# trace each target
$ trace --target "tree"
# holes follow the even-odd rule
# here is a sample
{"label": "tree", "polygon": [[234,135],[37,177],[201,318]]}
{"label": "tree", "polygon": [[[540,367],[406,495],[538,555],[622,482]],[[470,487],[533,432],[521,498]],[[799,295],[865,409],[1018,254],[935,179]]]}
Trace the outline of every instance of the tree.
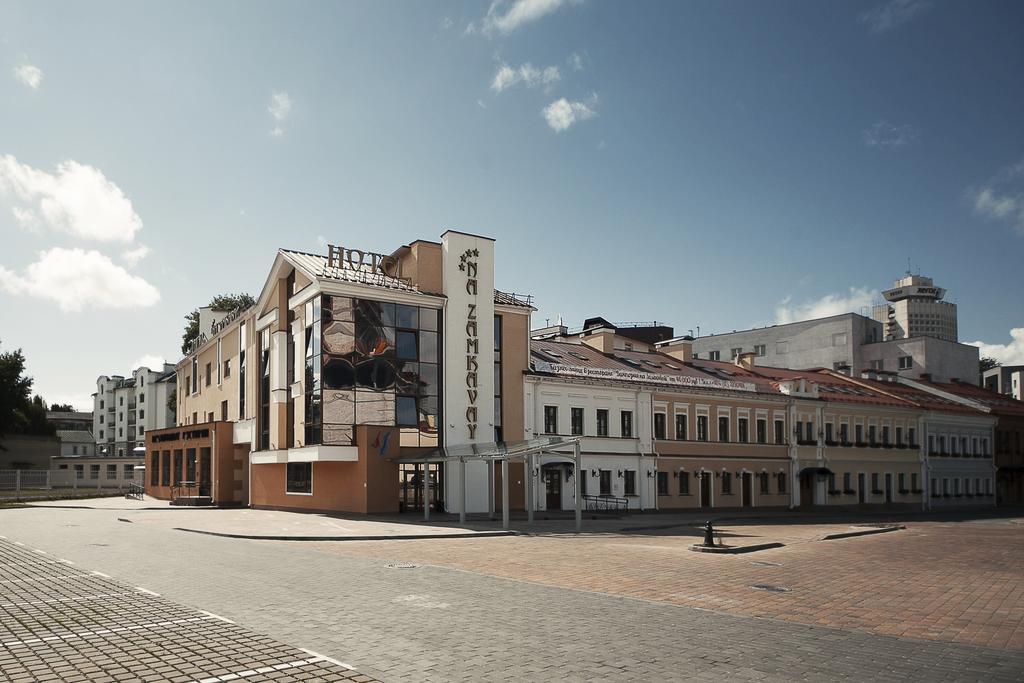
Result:
{"label": "tree", "polygon": [[168,394],[166,406],[169,411],[173,414],[176,414],[177,394],[177,387]]}
{"label": "tree", "polygon": [[12,432],[19,431],[26,426],[25,408],[30,404],[31,389],[33,381],[31,377],[24,377],[25,359],[21,349],[0,353],[0,437]]}
{"label": "tree", "polygon": [[992,357],[981,357],[979,361],[980,371],[982,373],[995,367],[1001,366],[1001,363],[996,359]]}
{"label": "tree", "polygon": [[74,407],[69,404],[53,404],[50,406],[50,410],[56,412],[75,412]]}
{"label": "tree", "polygon": [[[255,300],[249,293],[241,293],[237,294],[223,294],[215,296],[208,305],[212,310],[220,312],[229,312],[240,308],[244,309],[255,304]],[[195,309],[185,316],[186,324],[182,339],[182,353],[187,355],[189,346],[193,341],[200,336],[199,321],[199,310]]]}

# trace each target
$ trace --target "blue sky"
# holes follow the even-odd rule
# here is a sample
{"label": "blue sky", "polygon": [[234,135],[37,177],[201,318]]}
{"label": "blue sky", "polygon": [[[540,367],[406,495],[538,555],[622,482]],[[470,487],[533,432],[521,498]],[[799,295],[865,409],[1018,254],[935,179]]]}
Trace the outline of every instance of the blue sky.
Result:
{"label": "blue sky", "polygon": [[39,391],[49,400],[86,400],[99,373],[126,373],[139,358],[177,359],[183,315],[218,292],[259,290],[278,246],[320,252],[323,240],[382,251],[453,228],[496,237],[497,286],[537,297],[536,325],[560,316],[572,326],[595,314],[617,321],[664,319],[681,331],[718,332],[842,310],[859,310],[908,267],[932,276],[960,306],[961,341],[983,340],[1007,362],[1024,362],[1024,304],[1020,277],[1024,243],[1024,5],[1018,2],[637,2],[514,0],[497,2],[55,3],[35,1],[0,5],[0,292],[2,348],[23,347]]}

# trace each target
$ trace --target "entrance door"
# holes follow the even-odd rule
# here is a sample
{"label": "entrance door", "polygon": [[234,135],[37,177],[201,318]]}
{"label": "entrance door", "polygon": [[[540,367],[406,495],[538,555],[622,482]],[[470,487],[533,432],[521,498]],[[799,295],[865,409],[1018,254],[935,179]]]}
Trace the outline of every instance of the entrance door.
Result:
{"label": "entrance door", "polygon": [[199,495],[211,495],[212,491],[211,482],[212,482],[211,469],[211,453],[210,448],[201,448],[200,451]]}
{"label": "entrance door", "polygon": [[866,503],[866,473],[858,473],[858,502],[862,504]]}
{"label": "entrance door", "polygon": [[893,476],[891,473],[885,473],[885,501],[887,504],[893,502],[893,492],[892,488]]}
{"label": "entrance door", "polygon": [[700,475],[700,505],[702,508],[711,507],[711,474],[707,472],[702,472]]}
{"label": "entrance door", "polygon": [[742,475],[742,507],[752,507],[752,473],[748,472],[744,472]]}
{"label": "entrance door", "polygon": [[561,471],[558,469],[544,469],[544,476],[546,492],[546,510],[560,510],[562,506],[561,499],[562,482],[561,481]]}
{"label": "entrance door", "polygon": [[815,474],[809,473],[804,473],[800,475],[800,508],[806,508],[811,507],[814,503],[814,496]]}

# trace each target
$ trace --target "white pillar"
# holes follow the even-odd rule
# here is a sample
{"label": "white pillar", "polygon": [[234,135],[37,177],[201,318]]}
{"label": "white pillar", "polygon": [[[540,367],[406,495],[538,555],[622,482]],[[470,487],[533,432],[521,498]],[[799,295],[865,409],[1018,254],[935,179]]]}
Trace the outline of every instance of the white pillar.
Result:
{"label": "white pillar", "polygon": [[502,501],[503,529],[509,530],[510,513],[509,490],[509,460],[506,458],[502,460]]}
{"label": "white pillar", "polygon": [[581,451],[580,442],[578,441],[574,444],[575,488],[575,512],[576,532],[580,534],[582,526],[582,482],[581,478],[583,474],[581,470]]}
{"label": "white pillar", "polygon": [[495,475],[495,465],[494,460],[488,460],[487,467],[488,465],[488,518],[492,521],[495,517],[495,502],[494,497]]}
{"label": "white pillar", "polygon": [[424,521],[429,521],[430,517],[430,464],[424,461],[423,470],[421,477],[423,491],[424,517]]}
{"label": "white pillar", "polygon": [[525,463],[525,481],[527,492],[527,515],[529,524],[533,524],[534,508],[534,499],[536,495],[533,478],[533,454],[529,454],[526,458]]}

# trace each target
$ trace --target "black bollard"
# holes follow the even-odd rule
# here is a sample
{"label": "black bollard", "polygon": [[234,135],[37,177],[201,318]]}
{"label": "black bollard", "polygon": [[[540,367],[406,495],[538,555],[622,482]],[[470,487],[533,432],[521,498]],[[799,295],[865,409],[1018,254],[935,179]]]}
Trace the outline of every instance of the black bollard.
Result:
{"label": "black bollard", "polygon": [[714,532],[712,524],[710,520],[706,522],[704,529],[705,532],[704,537],[704,541],[703,545],[706,547],[712,547],[715,545],[713,535]]}

